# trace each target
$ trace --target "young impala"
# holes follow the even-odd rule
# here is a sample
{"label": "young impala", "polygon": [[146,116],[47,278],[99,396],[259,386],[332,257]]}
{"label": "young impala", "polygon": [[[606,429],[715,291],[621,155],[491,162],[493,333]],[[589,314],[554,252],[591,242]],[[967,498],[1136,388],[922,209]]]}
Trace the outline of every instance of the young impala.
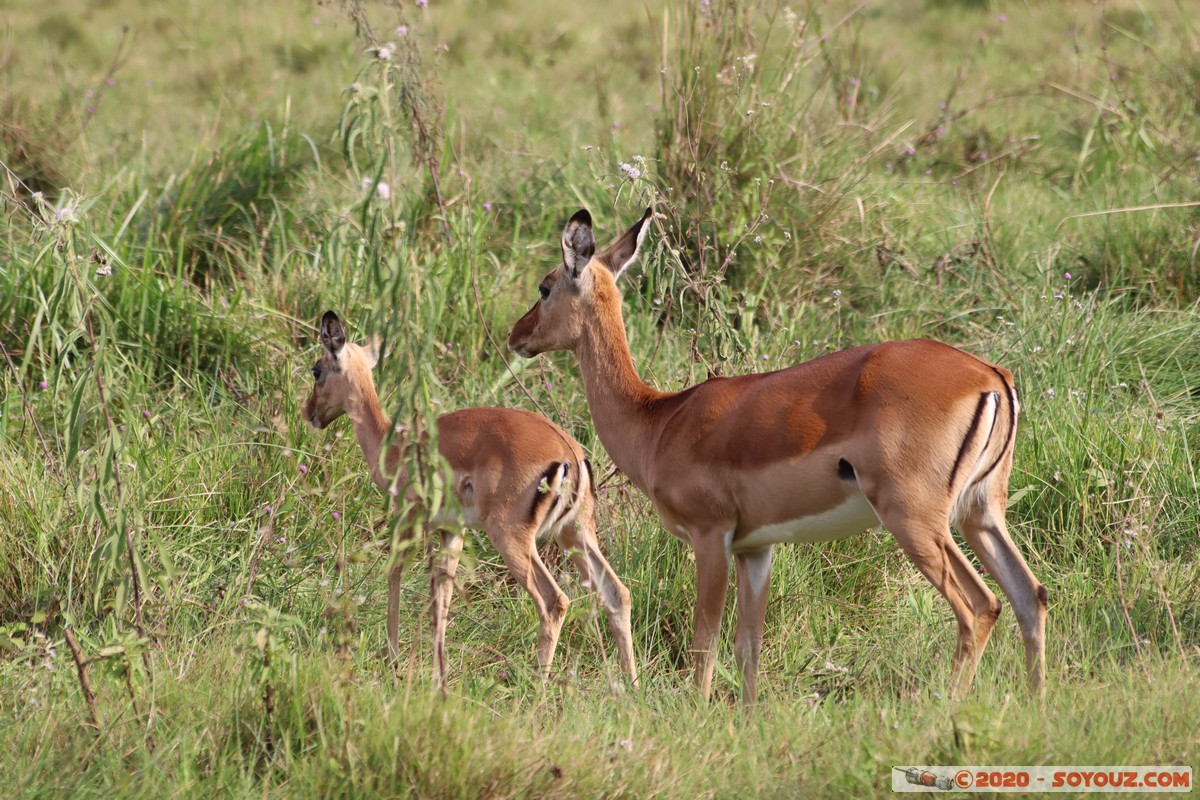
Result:
{"label": "young impala", "polygon": [[754,702],[773,544],[838,539],[881,524],[888,528],[913,563],[949,602],[959,626],[951,683],[959,693],[969,685],[1002,606],[952,540],[950,524],[954,522],[1013,605],[1023,634],[1030,687],[1042,690],[1047,592],[1028,568],[1005,528],[1005,512],[1018,408],[1011,373],[957,349],[929,340],[894,341],[837,352],[781,371],[712,379],[675,394],[656,391],[638,377],[627,342],[616,280],[636,258],[652,215],[649,209],[642,220],[597,254],[588,212],[573,215],[562,236],[563,263],[541,280],[539,301],[510,331],[508,347],[527,358],[551,350],[571,350],[578,360],[595,429],[613,461],[649,497],[667,528],[694,549],[698,577],[694,625],[695,681],[703,696],[709,695],[730,559],[736,560],[737,608],[735,647],[745,702]]}
{"label": "young impala", "polygon": [[[457,502],[436,510],[432,518],[441,529],[441,551],[431,575],[431,609],[434,634],[434,665],[440,687],[445,688],[444,640],[454,577],[462,547],[461,528],[482,528],[517,582],[532,596],[540,622],[536,656],[543,679],[548,675],[569,601],[537,553],[537,539],[553,535],[580,570],[584,586],[598,594],[615,636],[622,669],[631,682],[636,683],[630,622],[630,596],[600,551],[594,525],[595,498],[591,470],[580,444],[545,418],[527,411],[493,408],[466,408],[440,416],[437,422],[439,451],[453,472],[451,485]],[[342,321],[331,311],[321,320],[320,339],[324,352],[313,368],[314,386],[302,409],[305,420],[320,430],[345,413],[349,418],[375,484],[385,491],[408,484],[401,462],[403,443],[393,443],[384,457],[384,439],[392,425],[381,409],[371,373],[378,359],[377,345],[362,346],[347,342]],[[388,575],[387,635],[390,659],[397,660],[401,562]],[[401,533],[405,539],[415,534],[411,527]]]}

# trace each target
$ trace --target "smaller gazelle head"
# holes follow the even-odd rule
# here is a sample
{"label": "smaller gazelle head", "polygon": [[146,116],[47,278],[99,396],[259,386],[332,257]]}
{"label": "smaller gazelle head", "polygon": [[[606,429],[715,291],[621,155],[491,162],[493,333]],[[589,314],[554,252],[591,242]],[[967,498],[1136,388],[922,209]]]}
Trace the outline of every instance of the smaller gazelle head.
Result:
{"label": "smaller gazelle head", "polygon": [[563,262],[543,278],[539,286],[540,297],[531,309],[515,323],[508,337],[508,348],[528,359],[543,352],[558,350],[575,350],[586,326],[594,313],[595,270],[605,270],[615,281],[636,259],[653,213],[649,207],[642,218],[601,252],[597,254],[590,213],[582,209],[571,217],[562,234]]}
{"label": "smaller gazelle head", "polygon": [[378,339],[374,336],[366,347],[347,342],[345,330],[341,320],[334,312],[328,311],[323,316],[320,327],[321,355],[312,369],[314,385],[301,410],[305,420],[318,429],[323,429],[343,414],[353,412],[374,397],[375,391],[371,371],[378,362]]}

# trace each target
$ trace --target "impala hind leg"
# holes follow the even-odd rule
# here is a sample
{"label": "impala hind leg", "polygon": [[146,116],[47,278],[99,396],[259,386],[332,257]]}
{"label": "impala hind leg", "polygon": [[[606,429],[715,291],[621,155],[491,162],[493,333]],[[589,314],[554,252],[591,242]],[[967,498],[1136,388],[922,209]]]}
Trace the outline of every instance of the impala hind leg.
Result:
{"label": "impala hind leg", "polygon": [[454,578],[459,562],[463,546],[463,539],[458,533],[443,531],[441,535],[441,547],[430,575],[430,603],[432,623],[434,633],[433,654],[434,671],[440,691],[445,695],[446,681],[445,638],[449,608],[453,596]]}
{"label": "impala hind leg", "polygon": [[592,521],[578,518],[573,522],[565,525],[559,533],[558,542],[563,549],[568,552],[580,573],[585,587],[596,594],[608,618],[617,646],[622,671],[633,686],[637,686],[638,682],[633,650],[631,626],[631,599],[629,591],[619,579],[601,552]]}
{"label": "impala hind leg", "polygon": [[697,594],[694,619],[694,635],[692,651],[695,661],[694,683],[702,698],[706,700],[710,697],[716,654],[716,648],[729,580],[729,554],[725,544],[732,538],[732,532],[722,532],[714,536],[692,535],[697,573]]}
{"label": "impala hind leg", "polygon": [[955,543],[951,535],[945,513],[928,513],[920,519],[885,511],[879,515],[906,554],[949,603],[957,621],[957,641],[951,675],[951,694],[958,698],[970,687],[983,649],[1003,606],[986,585]]}
{"label": "impala hind leg", "polygon": [[1026,656],[1027,676],[1031,691],[1039,695],[1044,693],[1045,643],[1045,624],[1047,612],[1047,593],[1045,587],[1035,577],[1009,535],[1004,516],[1004,498],[991,498],[986,505],[968,510],[958,522],[959,528],[979,559],[1000,586],[1012,605],[1021,630]]}
{"label": "impala hind leg", "polygon": [[755,552],[738,554],[735,561],[737,581],[737,618],[735,634],[735,652],[742,678],[742,698],[744,704],[752,704],[756,701],[758,668],[769,593],[772,548],[768,546]]}
{"label": "impala hind leg", "polygon": [[537,645],[537,658],[540,674],[543,680],[548,678],[569,601],[555,581],[537,552],[534,531],[528,531],[517,537],[508,539],[492,536],[492,541],[514,578],[532,597],[539,620],[539,629]]}

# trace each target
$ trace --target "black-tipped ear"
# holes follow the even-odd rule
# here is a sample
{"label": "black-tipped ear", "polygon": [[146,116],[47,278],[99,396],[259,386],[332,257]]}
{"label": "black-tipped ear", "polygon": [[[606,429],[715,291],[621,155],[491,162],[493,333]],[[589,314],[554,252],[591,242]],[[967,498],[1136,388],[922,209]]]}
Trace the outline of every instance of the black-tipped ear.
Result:
{"label": "black-tipped ear", "polygon": [[582,209],[571,217],[563,231],[562,240],[563,260],[571,279],[577,279],[595,254],[595,242],[592,230],[592,219],[587,209]]}
{"label": "black-tipped ear", "polygon": [[336,358],[346,342],[346,336],[343,324],[338,316],[332,311],[327,311],[322,317],[320,329],[320,342],[331,357]]}
{"label": "black-tipped ear", "polygon": [[637,222],[619,238],[607,247],[597,258],[612,272],[614,279],[619,277],[627,268],[635,262],[639,254],[641,245],[650,228],[647,224],[653,215],[653,209],[648,207],[642,218]]}

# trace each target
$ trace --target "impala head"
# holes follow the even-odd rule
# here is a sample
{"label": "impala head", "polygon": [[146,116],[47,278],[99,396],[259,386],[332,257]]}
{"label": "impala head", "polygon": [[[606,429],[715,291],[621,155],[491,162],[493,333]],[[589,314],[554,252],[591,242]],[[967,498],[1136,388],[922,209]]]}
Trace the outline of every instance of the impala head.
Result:
{"label": "impala head", "polygon": [[540,299],[513,327],[508,338],[508,348],[527,358],[549,351],[575,349],[592,315],[597,280],[615,280],[636,260],[653,212],[649,207],[642,218],[621,236],[602,251],[596,252],[591,217],[587,210],[579,210],[567,223],[562,236],[563,262],[543,278],[539,286]]}
{"label": "impala head", "polygon": [[365,346],[347,342],[345,330],[341,320],[334,312],[328,311],[323,316],[320,327],[321,355],[312,369],[314,384],[302,410],[305,420],[318,429],[323,429],[343,414],[354,411],[373,399],[375,391],[371,371],[379,360],[378,340],[376,336]]}

